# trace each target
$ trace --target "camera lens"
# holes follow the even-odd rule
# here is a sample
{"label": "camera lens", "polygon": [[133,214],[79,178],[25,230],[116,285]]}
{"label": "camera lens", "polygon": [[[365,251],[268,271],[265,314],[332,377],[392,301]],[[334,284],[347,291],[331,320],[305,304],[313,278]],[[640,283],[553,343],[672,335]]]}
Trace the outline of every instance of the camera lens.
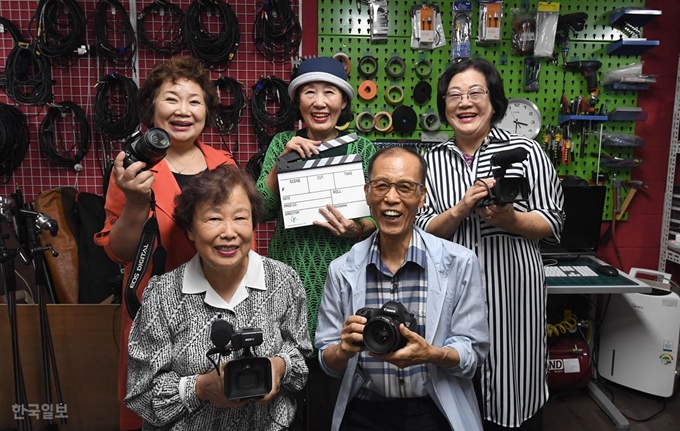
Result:
{"label": "camera lens", "polygon": [[403,347],[401,344],[402,338],[399,329],[399,324],[389,317],[383,316],[377,316],[368,321],[364,327],[363,336],[365,346],[372,352],[378,354],[383,354],[391,352]]}
{"label": "camera lens", "polygon": [[528,199],[530,190],[527,178],[521,177],[523,178],[502,178],[498,179],[495,186],[497,203],[503,204],[526,200]]}
{"label": "camera lens", "polygon": [[151,128],[140,137],[138,134],[133,135],[126,144],[126,152],[128,156],[124,162],[124,167],[126,168],[135,161],[141,161],[146,163],[145,169],[151,168],[164,158],[171,143],[171,139],[167,132],[159,128]]}
{"label": "camera lens", "polygon": [[165,156],[170,144],[170,137],[163,129],[157,128],[151,128],[144,134],[142,139],[137,144],[135,149],[139,157],[139,159],[146,162],[148,167],[153,166],[162,160]]}
{"label": "camera lens", "polygon": [[236,379],[236,384],[239,389],[245,390],[249,390],[257,387],[261,384],[260,376],[259,372],[249,365],[247,365],[242,368]]}

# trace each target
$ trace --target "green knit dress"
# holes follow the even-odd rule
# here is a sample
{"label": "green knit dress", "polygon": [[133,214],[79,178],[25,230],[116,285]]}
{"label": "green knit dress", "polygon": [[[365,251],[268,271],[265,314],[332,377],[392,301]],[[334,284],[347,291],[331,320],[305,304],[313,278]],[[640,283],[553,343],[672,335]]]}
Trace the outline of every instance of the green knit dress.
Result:
{"label": "green knit dress", "polygon": [[[268,257],[281,261],[291,266],[299,274],[306,292],[309,332],[313,342],[317,323],[317,316],[324,285],[330,262],[345,253],[356,243],[358,239],[336,237],[325,228],[314,226],[308,226],[289,229],[285,230],[279,195],[268,188],[265,180],[288,141],[297,135],[295,131],[285,131],[277,134],[270,143],[262,165],[261,173],[257,182],[258,190],[264,198],[265,206],[263,221],[276,220],[276,225],[268,247]],[[364,172],[366,179],[368,162],[376,150],[372,142],[362,136],[355,141],[344,146],[321,153],[319,157],[325,157],[337,155],[328,153],[339,149],[342,154],[361,154]]]}

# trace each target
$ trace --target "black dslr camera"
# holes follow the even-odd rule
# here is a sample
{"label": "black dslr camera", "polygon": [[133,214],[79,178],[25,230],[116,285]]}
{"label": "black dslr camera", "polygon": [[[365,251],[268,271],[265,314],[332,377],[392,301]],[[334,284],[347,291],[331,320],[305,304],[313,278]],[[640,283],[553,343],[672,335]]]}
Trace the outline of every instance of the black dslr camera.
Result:
{"label": "black dslr camera", "polygon": [[262,398],[270,392],[272,387],[271,374],[271,363],[269,358],[253,356],[250,348],[262,344],[263,340],[262,330],[258,328],[244,328],[233,332],[231,339],[231,348],[235,350],[244,349],[243,357],[238,359],[230,360],[227,364],[224,371],[224,382],[225,396],[231,400],[240,400],[252,398]]}
{"label": "black dslr camera", "polygon": [[493,176],[496,181],[495,186],[489,190],[489,196],[479,201],[478,206],[501,205],[516,202],[528,200],[530,188],[527,178],[523,177],[513,177],[509,178],[505,177],[507,168],[514,163],[521,162],[526,159],[528,152],[521,148],[504,151],[493,155],[490,160],[492,166],[498,166],[493,171]]}
{"label": "black dslr camera", "polygon": [[403,323],[406,328],[413,331],[417,323],[415,315],[407,310],[402,303],[393,301],[389,301],[380,308],[371,308],[365,307],[358,310],[355,314],[367,318],[363,333],[364,344],[369,351],[378,354],[386,354],[401,349],[407,344],[407,340],[401,336],[399,329],[400,323]]}
{"label": "black dslr camera", "polygon": [[164,158],[171,143],[171,139],[168,133],[164,130],[160,128],[151,128],[144,133],[137,131],[130,136],[126,141],[124,148],[126,156],[123,162],[124,168],[128,168],[133,163],[137,161],[141,161],[146,163],[144,170],[148,170],[159,162]]}

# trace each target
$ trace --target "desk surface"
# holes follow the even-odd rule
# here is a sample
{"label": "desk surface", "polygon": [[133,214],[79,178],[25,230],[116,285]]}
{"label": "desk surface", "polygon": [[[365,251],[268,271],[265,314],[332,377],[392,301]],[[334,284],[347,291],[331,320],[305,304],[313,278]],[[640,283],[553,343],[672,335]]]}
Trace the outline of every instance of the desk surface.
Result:
{"label": "desk surface", "polygon": [[[605,294],[616,293],[646,293],[651,292],[652,288],[647,284],[619,270],[619,275],[612,277],[599,274],[593,277],[546,277],[547,283],[548,294],[586,294],[601,293]],[[600,265],[606,263],[592,256],[582,256],[574,259],[562,259],[556,258],[557,262],[556,266],[587,266],[594,270]]]}

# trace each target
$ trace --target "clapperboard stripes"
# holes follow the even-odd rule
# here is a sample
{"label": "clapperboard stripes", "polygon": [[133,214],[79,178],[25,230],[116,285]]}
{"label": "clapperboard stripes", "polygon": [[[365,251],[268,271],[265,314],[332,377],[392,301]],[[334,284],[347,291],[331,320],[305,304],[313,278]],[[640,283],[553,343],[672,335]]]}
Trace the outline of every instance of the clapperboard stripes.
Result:
{"label": "clapperboard stripes", "polygon": [[[277,168],[279,172],[284,172],[294,170],[306,169],[321,166],[327,166],[348,163],[357,161],[356,156],[360,162],[362,157],[358,155],[339,156],[319,159],[301,159],[298,153],[289,153],[277,159]],[[320,153],[330,149],[356,141],[358,137],[356,133],[351,133],[322,143],[317,147]],[[326,163],[319,166],[319,162]],[[336,159],[344,159],[339,161]],[[353,159],[346,159],[353,157]]]}
{"label": "clapperboard stripes", "polygon": [[352,154],[348,155],[331,157],[316,159],[306,159],[300,160],[280,166],[277,166],[279,172],[287,172],[305,169],[317,168],[359,162],[363,161],[360,154]]}

